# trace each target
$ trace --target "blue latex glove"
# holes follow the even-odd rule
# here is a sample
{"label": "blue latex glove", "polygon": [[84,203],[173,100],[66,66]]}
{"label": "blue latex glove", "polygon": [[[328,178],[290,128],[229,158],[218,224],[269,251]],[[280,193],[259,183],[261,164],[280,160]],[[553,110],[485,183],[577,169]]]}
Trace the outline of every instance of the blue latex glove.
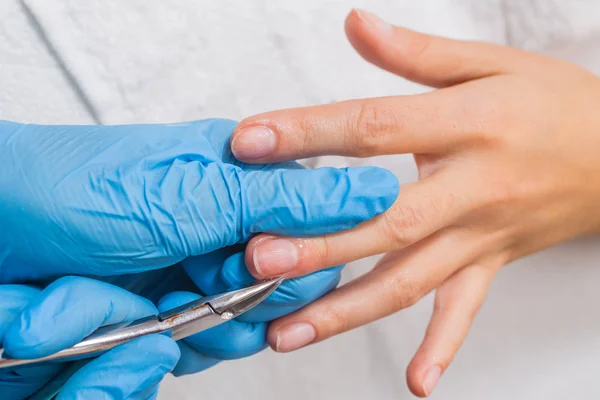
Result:
{"label": "blue latex glove", "polygon": [[375,168],[301,170],[297,164],[286,164],[286,168],[261,167],[245,168],[233,159],[229,146],[229,137],[236,123],[228,120],[207,120],[189,123],[166,125],[91,126],[45,126],[0,122],[0,284],[44,279],[69,274],[105,276],[139,272],[169,266],[184,259],[248,240],[251,235],[260,232],[304,236],[307,225],[317,235],[352,227],[386,210],[396,198],[399,190],[397,179],[387,171]]}
{"label": "blue latex glove", "polygon": [[[240,358],[252,355],[266,348],[266,333],[268,322],[281,316],[290,313],[319,298],[334,288],[340,280],[341,267],[336,267],[291,280],[287,280],[266,300],[237,319],[189,337],[178,342],[181,352],[181,359],[172,373],[177,376],[196,373],[213,366],[221,361]],[[188,274],[205,295],[209,295],[234,289],[252,282],[254,278],[248,273],[244,263],[244,252],[234,254],[235,249],[226,249],[206,255],[187,259],[183,263]],[[158,305],[160,312],[200,298],[198,293],[179,291],[168,294],[162,298]]]}
{"label": "blue latex glove", "polygon": [[[111,398],[154,398],[160,381],[165,374],[174,367],[180,351],[182,356],[172,373],[179,375],[195,373],[210,367],[223,360],[245,357],[260,351],[266,347],[265,333],[268,321],[297,309],[332,289],[339,280],[340,268],[334,268],[285,282],[264,302],[240,318],[178,342],[179,350],[167,337],[151,336],[119,347],[89,363],[68,380],[61,391],[59,399],[82,398],[97,398],[110,393]],[[60,278],[42,291],[34,287],[22,285],[0,285],[0,340],[9,355],[20,357],[40,357],[72,345],[100,326],[140,317],[157,312],[147,300],[108,283],[77,277]],[[254,281],[245,268],[242,252],[230,255],[235,249],[230,248],[186,261],[186,269],[193,272],[204,293],[210,294],[233,289]],[[164,297],[160,304],[161,311],[201,297],[197,288],[180,265],[169,269],[155,270],[134,275],[109,278],[122,285],[139,291],[154,299],[171,290],[189,290],[173,292]],[[25,398],[50,381],[56,380],[64,365],[57,364],[43,367],[22,367],[10,372],[0,373],[0,393],[5,394],[11,399]],[[207,274],[197,274],[198,270],[205,270]]]}
{"label": "blue latex glove", "polygon": [[[0,341],[9,356],[23,358],[32,358],[45,356],[74,344],[101,326],[144,317],[157,312],[153,304],[147,300],[110,284],[82,277],[66,277],[58,280],[43,290],[23,285],[0,285]],[[156,399],[158,386],[163,377],[175,367],[180,355],[178,347],[171,338],[161,335],[150,335],[122,345],[91,361],[81,368],[68,380],[58,396],[58,400],[107,398],[114,399]],[[22,367],[8,372],[0,371],[0,391],[2,399],[25,399],[50,381],[65,367],[65,363],[34,367]]]}

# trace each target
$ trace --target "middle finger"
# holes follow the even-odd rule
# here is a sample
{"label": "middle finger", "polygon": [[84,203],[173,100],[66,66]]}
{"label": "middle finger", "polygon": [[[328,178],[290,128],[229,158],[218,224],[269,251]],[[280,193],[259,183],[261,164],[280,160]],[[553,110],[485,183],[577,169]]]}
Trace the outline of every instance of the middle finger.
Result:
{"label": "middle finger", "polygon": [[469,182],[457,171],[443,169],[421,181],[403,186],[399,197],[392,207],[385,213],[350,230],[318,238],[283,238],[270,235],[261,235],[251,241],[246,252],[246,264],[251,274],[258,278],[263,278],[282,275],[290,278],[373,255],[399,250],[409,246],[445,228],[452,226],[469,208],[472,197],[463,195],[470,192]]}
{"label": "middle finger", "polygon": [[269,328],[269,344],[278,351],[287,352],[330,337],[376,320],[412,305],[439,285],[460,268],[477,258],[482,239],[466,229],[454,229],[436,234],[399,253],[387,255],[374,270],[333,292],[329,295],[294,314],[275,321]]}

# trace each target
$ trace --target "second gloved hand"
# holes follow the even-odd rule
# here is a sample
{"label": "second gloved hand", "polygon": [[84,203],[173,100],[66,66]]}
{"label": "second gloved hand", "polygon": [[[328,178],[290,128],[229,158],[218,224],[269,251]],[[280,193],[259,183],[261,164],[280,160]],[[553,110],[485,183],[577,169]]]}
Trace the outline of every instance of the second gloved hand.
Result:
{"label": "second gloved hand", "polygon": [[45,126],[0,122],[0,283],[30,281],[70,274],[106,276],[140,272],[169,266],[184,259],[248,240],[254,233],[265,232],[302,236],[307,225],[317,234],[350,228],[383,212],[392,204],[398,193],[398,182],[390,172],[375,168],[302,170],[296,163],[285,164],[287,168],[247,167],[233,159],[228,140],[236,123],[225,120],[206,120],[191,123],[163,125],[89,126]]}
{"label": "second gloved hand", "polygon": [[[147,300],[110,284],[90,279],[77,277],[65,277],[54,282],[43,290],[32,286],[20,285],[0,285],[0,342],[9,356],[20,358],[36,358],[46,356],[75,344],[101,326],[132,320],[155,314],[157,309]],[[179,360],[180,352],[175,342],[165,335],[150,335],[135,340],[115,348],[86,364],[68,379],[58,396],[58,400],[77,399],[152,399],[156,397],[159,385],[165,374],[171,371]],[[54,380],[69,363],[55,363],[38,366],[26,366],[0,372],[0,398],[14,400],[28,398],[46,384]]]}

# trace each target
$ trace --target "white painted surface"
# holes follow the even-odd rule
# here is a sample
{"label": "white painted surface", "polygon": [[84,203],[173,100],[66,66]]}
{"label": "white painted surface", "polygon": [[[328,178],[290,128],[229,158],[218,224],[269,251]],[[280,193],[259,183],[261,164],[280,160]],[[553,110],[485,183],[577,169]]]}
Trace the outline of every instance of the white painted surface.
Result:
{"label": "white painted surface", "polygon": [[[347,11],[354,5],[375,11],[396,23],[437,34],[507,43],[568,58],[600,73],[600,3],[594,0],[422,0],[378,0],[372,1],[314,0],[296,1],[236,0],[206,1],[112,0],[28,0],[24,2],[102,123],[187,120],[218,116],[237,118],[269,109],[320,103],[347,98],[416,92],[423,89],[370,66],[355,55],[344,39],[342,23]],[[434,393],[433,399],[599,399],[597,361],[600,357],[600,290],[600,240],[588,239],[555,248],[516,263],[500,273],[466,343]],[[403,373],[423,334],[431,308],[430,297],[408,311],[290,355],[276,355],[268,351],[248,359],[224,363],[202,374],[166,381],[160,394],[163,399],[405,399],[412,398],[406,388]],[[0,0],[0,117],[41,122],[92,122],[89,114],[28,21],[21,6],[12,0]],[[408,157],[384,157],[361,162],[381,164],[395,171],[403,182],[415,179],[414,167]],[[370,267],[372,259],[351,265],[346,274],[347,279]],[[317,159],[318,165],[343,163],[339,158]],[[357,165],[356,159],[344,162]]]}
{"label": "white painted surface", "polygon": [[17,0],[0,0],[0,119],[10,119],[43,123],[93,123],[62,72],[57,62],[52,56],[29,20],[22,5]]}

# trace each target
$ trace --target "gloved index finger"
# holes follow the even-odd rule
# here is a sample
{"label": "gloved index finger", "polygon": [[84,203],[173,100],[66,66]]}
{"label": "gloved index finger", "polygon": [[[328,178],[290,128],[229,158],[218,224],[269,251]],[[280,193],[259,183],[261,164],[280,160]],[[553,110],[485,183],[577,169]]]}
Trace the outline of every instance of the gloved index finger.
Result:
{"label": "gloved index finger", "polygon": [[242,236],[244,240],[254,234],[262,232],[301,237],[317,236],[349,229],[386,211],[395,201],[399,192],[399,182],[395,175],[384,169],[374,167],[338,168],[322,168],[311,170],[293,170],[279,169],[268,171],[251,171],[240,175],[241,187],[241,206]]}

